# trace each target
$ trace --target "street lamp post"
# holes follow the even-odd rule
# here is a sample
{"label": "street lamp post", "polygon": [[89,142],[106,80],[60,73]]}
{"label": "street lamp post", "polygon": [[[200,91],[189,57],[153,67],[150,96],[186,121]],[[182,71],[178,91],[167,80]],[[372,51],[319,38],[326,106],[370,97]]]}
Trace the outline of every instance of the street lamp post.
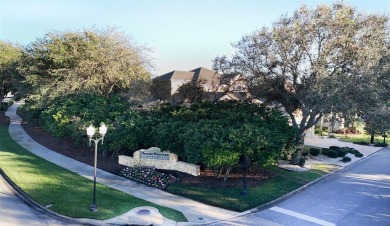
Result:
{"label": "street lamp post", "polygon": [[97,138],[93,139],[94,134],[95,136],[96,129],[91,124],[87,129],[87,133],[89,140],[89,146],[91,146],[91,141],[94,141],[95,146],[94,153],[94,178],[93,197],[93,202],[89,209],[90,211],[94,212],[97,210],[96,201],[96,179],[97,159],[97,150],[99,140],[103,144],[104,137],[107,131],[107,127],[103,124],[103,125],[99,127],[99,130],[100,138]]}

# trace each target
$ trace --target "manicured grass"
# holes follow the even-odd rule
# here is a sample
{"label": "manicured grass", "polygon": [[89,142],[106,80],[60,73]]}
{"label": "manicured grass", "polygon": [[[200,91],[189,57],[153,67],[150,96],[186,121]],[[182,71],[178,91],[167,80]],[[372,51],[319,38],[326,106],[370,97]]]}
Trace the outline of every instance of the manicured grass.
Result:
{"label": "manicured grass", "polygon": [[[352,134],[346,135],[340,134],[336,134],[340,141],[342,141],[354,143],[360,143],[364,141],[365,142],[368,144],[370,143],[370,135],[366,134]],[[383,137],[380,135],[375,135],[374,138],[374,144],[383,144]],[[378,147],[382,147],[384,146],[380,146]]]}
{"label": "manicured grass", "polygon": [[9,135],[7,126],[0,126],[0,166],[10,179],[27,194],[34,200],[44,206],[51,206],[48,208],[63,215],[76,218],[107,219],[120,215],[136,207],[143,206],[151,206],[157,208],[163,216],[176,221],[188,221],[181,212],[165,207],[154,204],[97,183],[96,201],[99,209],[95,212],[90,212],[88,209],[92,202],[93,188],[93,182],[72,172],[64,169],[43,159],[32,154],[14,142]]}
{"label": "manicured grass", "polygon": [[[370,136],[366,134],[350,134],[346,135],[342,134],[334,134],[335,136],[339,138],[340,141],[349,142],[353,143],[354,142],[360,142],[364,141],[369,143],[370,141]],[[375,142],[380,142],[382,141],[380,136],[375,136],[374,139]]]}
{"label": "manicured grass", "polygon": [[256,187],[252,187],[248,189],[248,195],[246,196],[241,195],[242,188],[209,189],[202,187],[198,187],[181,183],[174,183],[168,187],[168,191],[175,194],[193,199],[205,203],[222,208],[241,212],[261,205],[267,203],[280,197],[312,181],[333,170],[331,166],[327,167],[323,165],[318,165],[314,169],[304,172],[293,172],[284,170],[274,166],[266,168],[269,170],[276,174],[276,175],[262,184]]}

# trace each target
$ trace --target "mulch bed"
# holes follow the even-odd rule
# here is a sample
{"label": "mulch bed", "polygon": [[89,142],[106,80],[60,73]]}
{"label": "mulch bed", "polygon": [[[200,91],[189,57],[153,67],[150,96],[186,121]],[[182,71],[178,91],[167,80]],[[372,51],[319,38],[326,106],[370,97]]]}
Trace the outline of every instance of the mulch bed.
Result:
{"label": "mulch bed", "polygon": [[[46,132],[40,127],[34,126],[24,121],[22,125],[24,129],[30,137],[42,145],[56,152],[92,166],[94,161],[93,148],[81,144],[77,144],[69,138],[56,138]],[[163,171],[171,173],[178,178],[183,183],[210,188],[238,188],[243,186],[242,173],[240,170],[236,169],[231,172],[229,178],[225,183],[223,180],[223,174],[221,178],[216,178],[210,169],[201,169],[201,175],[197,177],[187,174],[175,171]],[[259,185],[272,176],[272,174],[261,168],[252,168],[247,175],[247,186],[250,187]],[[113,159],[106,156],[98,155],[97,166],[100,169],[116,174],[125,166],[118,164],[117,158]],[[9,125],[9,119],[0,110],[0,125]]]}

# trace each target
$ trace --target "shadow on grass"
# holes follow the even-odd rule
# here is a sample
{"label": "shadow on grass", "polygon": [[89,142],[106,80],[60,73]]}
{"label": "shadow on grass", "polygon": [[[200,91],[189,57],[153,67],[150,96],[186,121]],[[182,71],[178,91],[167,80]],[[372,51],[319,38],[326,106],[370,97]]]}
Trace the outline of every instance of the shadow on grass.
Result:
{"label": "shadow on grass", "polygon": [[32,154],[24,149],[13,141],[9,135],[7,126],[0,126],[0,166],[11,180],[36,202],[43,206],[50,206],[50,209],[63,215],[75,218],[108,219],[122,214],[134,208],[141,206],[149,206],[156,207],[164,217],[177,221],[188,221],[181,212],[154,204],[108,187],[97,184],[96,197],[98,209],[96,212],[90,212],[88,209],[92,202],[93,188],[93,182],[75,173],[71,172]]}
{"label": "shadow on grass", "polygon": [[276,175],[267,180],[263,183],[255,187],[248,188],[248,195],[241,195],[242,188],[229,188],[213,189],[180,183],[175,183],[169,186],[167,190],[171,193],[186,197],[205,203],[222,208],[241,212],[263,205],[299,188],[327,173],[320,170],[312,170],[304,172],[294,172],[283,170],[273,166],[266,168]]}

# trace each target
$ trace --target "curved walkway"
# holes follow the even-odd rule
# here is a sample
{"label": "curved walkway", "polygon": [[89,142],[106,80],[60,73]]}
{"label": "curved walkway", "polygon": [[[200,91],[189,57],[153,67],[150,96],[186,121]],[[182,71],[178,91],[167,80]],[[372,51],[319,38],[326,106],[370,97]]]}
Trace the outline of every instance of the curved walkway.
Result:
{"label": "curved walkway", "polygon": [[[185,215],[189,222],[178,224],[194,225],[198,225],[206,223],[230,218],[239,214],[239,213],[211,206],[185,198],[174,195],[155,188],[148,187],[116,175],[97,169],[97,182],[148,201],[180,211]],[[91,180],[93,180],[93,167],[67,157],[50,150],[36,142],[25,132],[21,124],[22,120],[16,113],[17,109],[22,103],[18,102],[8,108],[6,114],[10,119],[9,133],[13,140],[27,150],[40,157]],[[141,224],[166,225],[174,225],[178,223],[167,219],[157,222],[153,221],[149,222],[140,222],[133,210],[127,214],[111,219],[99,222],[99,224]]]}

